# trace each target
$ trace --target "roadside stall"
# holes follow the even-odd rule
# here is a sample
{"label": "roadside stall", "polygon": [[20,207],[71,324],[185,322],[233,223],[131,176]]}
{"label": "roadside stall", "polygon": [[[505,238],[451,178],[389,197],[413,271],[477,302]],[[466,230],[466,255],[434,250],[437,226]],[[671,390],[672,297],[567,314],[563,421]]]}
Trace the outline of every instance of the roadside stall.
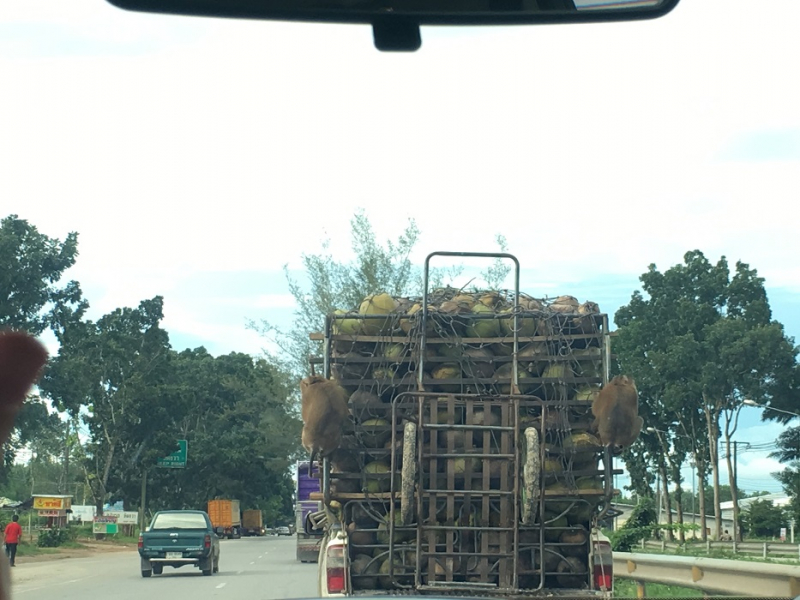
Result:
{"label": "roadside stall", "polygon": [[63,528],[67,526],[71,509],[71,503],[72,495],[33,495],[33,501],[32,508],[38,511],[38,517],[47,517],[47,523],[45,527],[49,529],[59,528]]}

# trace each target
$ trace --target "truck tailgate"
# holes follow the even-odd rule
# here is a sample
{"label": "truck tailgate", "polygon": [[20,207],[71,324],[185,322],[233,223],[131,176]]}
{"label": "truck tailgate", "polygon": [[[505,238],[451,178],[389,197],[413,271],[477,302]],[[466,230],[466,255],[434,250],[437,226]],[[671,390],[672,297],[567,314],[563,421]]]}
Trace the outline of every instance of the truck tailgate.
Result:
{"label": "truck tailgate", "polygon": [[186,550],[191,551],[196,551],[204,549],[206,532],[202,530],[190,530],[174,531],[164,530],[147,532],[143,536],[143,545],[145,550],[161,552]]}

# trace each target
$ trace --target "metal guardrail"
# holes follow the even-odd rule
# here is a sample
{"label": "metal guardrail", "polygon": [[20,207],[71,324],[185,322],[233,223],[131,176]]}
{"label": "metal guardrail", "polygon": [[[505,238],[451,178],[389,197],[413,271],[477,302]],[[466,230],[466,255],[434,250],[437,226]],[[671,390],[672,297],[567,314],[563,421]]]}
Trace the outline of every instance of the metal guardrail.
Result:
{"label": "metal guardrail", "polygon": [[701,590],[706,593],[741,596],[795,598],[800,595],[800,566],[718,559],[702,557],[690,557],[636,553],[614,552],[614,578],[632,579],[638,583],[657,583],[687,587]]}
{"label": "metal guardrail", "polygon": [[744,542],[722,541],[691,542],[683,543],[650,540],[646,541],[642,540],[641,547],[644,552],[648,548],[657,548],[663,551],[684,549],[683,550],[704,551],[709,554],[714,550],[722,550],[731,552],[735,554],[739,553],[751,556],[760,556],[765,559],[772,557],[788,557],[800,559],[800,544],[793,544],[782,542]]}

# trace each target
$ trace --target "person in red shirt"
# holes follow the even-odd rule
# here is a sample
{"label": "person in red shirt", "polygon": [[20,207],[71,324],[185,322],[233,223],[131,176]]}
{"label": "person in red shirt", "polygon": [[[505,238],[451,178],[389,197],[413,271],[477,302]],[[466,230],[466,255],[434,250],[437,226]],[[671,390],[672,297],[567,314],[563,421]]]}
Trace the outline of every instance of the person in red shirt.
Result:
{"label": "person in red shirt", "polygon": [[4,538],[6,551],[11,567],[15,567],[15,558],[18,544],[20,540],[22,532],[21,527],[18,522],[19,517],[15,514],[12,518],[12,522],[7,524],[4,531]]}

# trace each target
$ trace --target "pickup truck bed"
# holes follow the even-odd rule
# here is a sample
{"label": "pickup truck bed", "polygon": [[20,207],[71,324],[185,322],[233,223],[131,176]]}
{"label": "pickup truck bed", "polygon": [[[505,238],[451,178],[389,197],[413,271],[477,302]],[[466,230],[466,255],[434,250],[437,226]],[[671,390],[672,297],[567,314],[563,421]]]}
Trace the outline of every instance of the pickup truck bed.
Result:
{"label": "pickup truck bed", "polygon": [[179,568],[186,565],[192,565],[199,568],[205,576],[209,576],[219,571],[220,540],[214,532],[207,513],[200,511],[182,511],[161,511],[156,514],[147,530],[139,535],[138,549],[141,560],[141,572],[143,577],[149,577],[154,573],[160,576],[164,566]]}

